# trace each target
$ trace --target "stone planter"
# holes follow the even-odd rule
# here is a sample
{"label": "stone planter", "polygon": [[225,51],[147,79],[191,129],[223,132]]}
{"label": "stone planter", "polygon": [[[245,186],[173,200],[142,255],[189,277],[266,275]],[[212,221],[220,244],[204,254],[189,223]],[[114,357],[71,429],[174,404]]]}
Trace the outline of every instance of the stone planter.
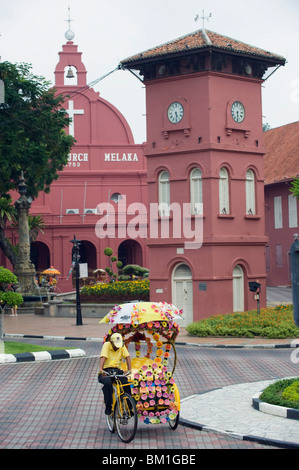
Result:
{"label": "stone planter", "polygon": [[[58,317],[76,317],[76,303],[67,303],[60,300],[53,299],[43,304],[43,314],[40,310],[35,314],[42,314],[45,316]],[[83,318],[87,318],[92,317],[101,319],[114,307],[115,303],[111,304],[81,304],[81,312]]]}

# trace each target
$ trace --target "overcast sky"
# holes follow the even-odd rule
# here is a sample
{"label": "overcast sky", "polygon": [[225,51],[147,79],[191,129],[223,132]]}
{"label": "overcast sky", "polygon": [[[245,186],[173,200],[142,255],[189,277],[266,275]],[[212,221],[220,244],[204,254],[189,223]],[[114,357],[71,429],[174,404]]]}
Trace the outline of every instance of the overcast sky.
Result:
{"label": "overcast sky", "polygon": [[[68,28],[68,5],[71,12],[71,28],[75,34],[74,42],[83,54],[82,58],[87,70],[87,82],[89,83],[114,69],[120,61],[137,53],[187,34],[202,28],[202,20],[194,21],[196,15],[213,15],[204,26],[210,30],[284,56],[287,60],[285,67],[281,67],[264,83],[262,92],[264,121],[273,128],[299,120],[299,0],[148,0],[8,0],[0,0],[0,55],[2,61],[32,63],[34,74],[43,76],[54,84],[54,70],[58,60],[58,54],[66,40],[64,35]],[[128,71],[117,71],[96,85],[95,90],[123,113],[132,129],[136,143],[140,143],[146,140],[145,122],[145,93],[142,83]]]}

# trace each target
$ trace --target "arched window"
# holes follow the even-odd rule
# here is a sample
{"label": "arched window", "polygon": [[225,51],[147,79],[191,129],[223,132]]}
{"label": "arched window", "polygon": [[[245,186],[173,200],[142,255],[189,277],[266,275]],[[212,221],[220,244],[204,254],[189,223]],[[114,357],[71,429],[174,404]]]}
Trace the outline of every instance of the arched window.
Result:
{"label": "arched window", "polygon": [[195,168],[191,171],[190,176],[190,194],[191,210],[191,214],[198,214],[200,211],[198,205],[202,203],[202,173],[200,169],[199,168]]}
{"label": "arched window", "polygon": [[254,214],[256,213],[255,200],[255,176],[253,171],[249,169],[246,173],[246,214]]}
{"label": "arched window", "polygon": [[166,171],[162,171],[159,175],[159,212],[160,216],[169,216],[170,197],[169,178],[169,173]]}
{"label": "arched window", "polygon": [[220,214],[228,214],[230,213],[229,192],[229,175],[227,170],[224,166],[220,169],[219,188],[219,208]]}
{"label": "arched window", "polygon": [[233,271],[233,311],[236,312],[240,312],[244,311],[244,273],[242,268],[240,265],[236,265]]}

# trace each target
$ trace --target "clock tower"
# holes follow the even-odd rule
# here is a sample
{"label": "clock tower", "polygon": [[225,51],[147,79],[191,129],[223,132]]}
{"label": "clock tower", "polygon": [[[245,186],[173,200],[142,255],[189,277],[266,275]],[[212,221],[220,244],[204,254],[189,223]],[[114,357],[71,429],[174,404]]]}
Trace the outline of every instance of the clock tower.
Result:
{"label": "clock tower", "polygon": [[256,308],[256,297],[248,288],[250,280],[260,283],[260,301],[262,307],[266,300],[265,235],[263,156],[265,152],[263,142],[261,88],[268,68],[284,65],[285,58],[204,29],[202,29],[124,60],[121,65],[127,69],[140,71],[146,88],[147,122],[147,145],[145,151],[147,159],[149,205],[148,245],[150,265],[151,300],[171,302],[185,311],[185,324],[212,315]]}

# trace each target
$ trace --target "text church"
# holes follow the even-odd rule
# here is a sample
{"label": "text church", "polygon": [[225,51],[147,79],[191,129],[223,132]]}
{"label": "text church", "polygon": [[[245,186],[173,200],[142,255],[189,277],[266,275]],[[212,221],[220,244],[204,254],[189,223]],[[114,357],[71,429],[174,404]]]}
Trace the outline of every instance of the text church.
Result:
{"label": "text church", "polygon": [[63,45],[55,71],[55,85],[58,94],[66,96],[65,107],[72,121],[67,131],[77,139],[66,166],[52,186],[49,194],[41,193],[31,206],[31,215],[42,215],[46,228],[32,246],[32,259],[39,272],[52,265],[60,271],[59,286],[63,292],[72,290],[72,278],[68,277],[71,261],[73,235],[81,241],[80,262],[88,264],[89,272],[108,266],[104,250],[109,245],[122,264],[138,264],[150,269],[151,300],[171,302],[184,310],[186,324],[212,314],[246,310],[256,307],[256,300],[247,283],[258,280],[261,285],[261,307],[266,303],[266,275],[265,254],[267,239],[265,232],[263,159],[265,149],[263,141],[261,87],[268,69],[286,63],[283,57],[207,30],[202,29],[124,60],[120,64],[125,69],[136,71],[142,76],[146,91],[147,141],[143,144],[135,144],[131,130],[124,116],[113,106],[87,85],[87,72],[70,30],[66,35],[67,42]]}

